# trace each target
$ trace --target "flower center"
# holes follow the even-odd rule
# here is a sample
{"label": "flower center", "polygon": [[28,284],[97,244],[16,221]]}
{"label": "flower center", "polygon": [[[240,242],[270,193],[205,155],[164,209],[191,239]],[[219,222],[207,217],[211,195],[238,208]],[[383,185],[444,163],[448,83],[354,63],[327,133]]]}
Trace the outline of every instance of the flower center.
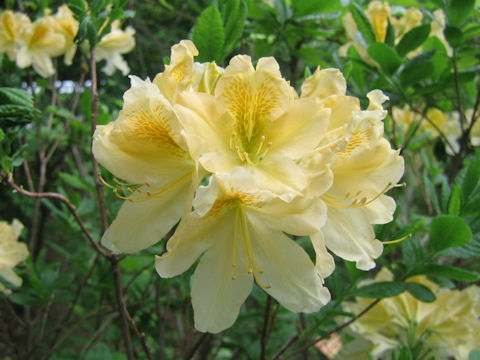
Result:
{"label": "flower center", "polygon": [[262,161],[272,146],[272,142],[266,140],[266,136],[264,135],[254,137],[249,140],[245,138],[240,137],[236,131],[231,134],[229,145],[231,150],[234,151],[242,162],[245,162],[251,165],[255,165]]}

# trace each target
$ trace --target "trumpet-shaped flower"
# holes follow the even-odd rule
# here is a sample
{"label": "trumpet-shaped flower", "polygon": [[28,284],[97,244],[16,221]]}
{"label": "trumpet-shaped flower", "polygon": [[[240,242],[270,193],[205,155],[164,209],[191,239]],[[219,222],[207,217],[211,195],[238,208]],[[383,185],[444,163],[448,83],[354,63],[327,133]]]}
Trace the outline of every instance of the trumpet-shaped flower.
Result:
{"label": "trumpet-shaped flower", "polygon": [[242,166],[254,175],[256,182],[261,189],[267,189],[287,200],[302,194],[308,184],[308,179],[295,161],[312,151],[318,142],[328,125],[329,111],[323,109],[314,98],[297,99],[294,91],[281,76],[277,62],[272,58],[261,58],[258,62],[256,69],[252,66],[250,56],[240,55],[233,58],[216,84],[214,95],[196,92],[184,92],[179,94],[175,109],[186,130],[186,139],[192,156],[208,171],[215,174],[232,172],[235,167]]}
{"label": "trumpet-shaped flower", "polygon": [[11,61],[15,61],[17,55],[19,44],[19,34],[22,29],[30,27],[31,25],[29,18],[25,15],[21,13],[15,13],[9,10],[8,10],[1,13],[0,18],[0,56],[5,52]]}
{"label": "trumpet-shaped flower", "polygon": [[[369,93],[370,107],[366,110],[359,110],[358,100],[344,95],[346,87],[344,79],[340,72],[332,69],[318,70],[310,78],[306,80],[302,89],[302,97],[317,97],[331,112],[331,120],[328,133],[311,156],[319,156],[318,153],[335,152],[335,159],[331,168],[334,181],[326,193],[320,195],[328,207],[327,221],[321,232],[311,237],[318,256],[331,263],[330,256],[325,250],[325,246],[337,255],[347,260],[356,262],[358,268],[366,270],[375,266],[373,259],[382,254],[383,246],[376,238],[371,224],[382,224],[392,220],[395,207],[395,200],[383,194],[399,181],[404,171],[403,158],[399,156],[399,152],[391,149],[389,142],[383,136],[383,120],[387,114],[381,104],[387,99],[378,89]],[[323,272],[323,276],[329,275]]]}
{"label": "trumpet-shaped flower", "polygon": [[191,266],[197,258],[201,257],[193,276],[191,293],[196,329],[216,333],[230,327],[238,315],[241,306],[250,292],[254,281],[289,310],[297,312],[315,312],[330,300],[330,296],[308,255],[298,244],[284,234],[309,235],[318,231],[325,219],[325,206],[317,199],[297,198],[288,203],[266,190],[259,191],[252,174],[238,166],[231,174],[212,175],[209,185],[198,188],[193,204],[193,212],[181,221],[174,235],[167,243],[167,252],[156,258],[156,269],[161,277],[171,277],[181,274]]}
{"label": "trumpet-shaped flower", "polygon": [[123,75],[127,75],[130,70],[125,60],[123,59],[122,54],[132,51],[135,46],[135,37],[134,39],[135,30],[129,26],[124,30],[121,29],[121,23],[118,19],[112,22],[112,23],[110,32],[102,37],[100,41],[96,46],[96,61],[106,60],[106,64],[102,70],[108,75],[112,75],[115,71],[115,69],[119,69]]}
{"label": "trumpet-shaped flower", "polygon": [[119,182],[115,186],[111,186],[120,197],[126,199],[117,216],[102,238],[103,245],[115,252],[134,252],[150,246],[160,240],[180,218],[184,210],[194,175],[195,165],[189,155],[181,133],[182,129],[170,103],[162,94],[157,86],[148,80],[144,81],[131,76],[131,88],[124,94],[124,105],[117,120],[104,126],[98,126],[94,135],[93,152],[97,160],[114,175],[127,183]]}
{"label": "trumpet-shaped flower", "polygon": [[21,29],[19,41],[19,48],[16,59],[17,66],[21,68],[32,66],[37,73],[43,77],[47,77],[53,75],[55,71],[52,61],[52,57],[58,56],[64,52],[65,46],[65,40],[64,36],[56,31],[58,24],[53,16],[45,16],[35,21],[32,25]]}
{"label": "trumpet-shaped flower", "polygon": [[66,65],[71,65],[74,56],[77,48],[77,46],[74,41],[76,35],[77,35],[79,24],[77,20],[75,20],[71,11],[67,5],[62,5],[64,6],[59,7],[55,16],[57,23],[57,32],[63,35],[64,39],[64,61]]}
{"label": "trumpet-shaped flower", "polygon": [[[11,225],[3,221],[0,222],[0,277],[17,287],[22,284],[22,279],[12,270],[16,265],[28,257],[28,250],[26,244],[17,241],[24,226],[19,221],[15,219]],[[0,283],[0,292],[9,293],[11,292]]]}
{"label": "trumpet-shaped flower", "polygon": [[[363,337],[373,343],[372,354],[375,359],[387,359],[393,350],[406,346],[417,351],[416,358],[421,358],[423,354],[428,353],[436,359],[446,359],[452,357],[456,359],[467,359],[469,352],[477,347],[480,342],[480,317],[478,302],[480,298],[480,288],[476,286],[471,286],[463,290],[450,290],[442,288],[428,280],[425,276],[415,276],[408,280],[424,285],[436,295],[436,300],[431,303],[422,302],[407,292],[383,300],[350,326],[353,334]],[[346,310],[356,314],[370,304],[373,300],[358,297],[356,303],[347,304]],[[375,281],[391,281],[394,276],[384,267],[376,276]]]}

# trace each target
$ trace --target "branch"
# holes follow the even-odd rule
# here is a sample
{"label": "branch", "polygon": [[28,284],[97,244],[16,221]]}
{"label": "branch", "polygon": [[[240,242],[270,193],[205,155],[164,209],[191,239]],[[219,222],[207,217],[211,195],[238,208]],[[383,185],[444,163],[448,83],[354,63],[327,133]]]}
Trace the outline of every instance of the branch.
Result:
{"label": "branch", "polygon": [[[96,128],[97,124],[98,112],[98,100],[99,102],[97,87],[96,57],[95,56],[95,47],[92,46],[90,51],[91,81],[92,104],[91,127],[91,132],[92,138]],[[91,158],[92,162],[93,174],[98,197],[98,202],[100,211],[101,221],[101,233],[103,234],[106,230],[108,226],[108,220],[107,213],[103,191],[103,184],[99,178],[99,169],[98,164],[92,152]]]}
{"label": "branch", "polygon": [[[330,335],[339,331],[348,326],[354,322],[366,313],[377,304],[381,301],[381,299],[377,299],[365,308],[358,314],[356,316],[341,324],[335,328],[327,332],[329,336]],[[285,360],[290,358],[302,351],[314,345],[325,338],[325,336],[321,336],[297,349],[285,357],[284,358]]]}
{"label": "branch", "polygon": [[264,360],[266,355],[266,348],[268,340],[268,333],[270,314],[271,310],[272,298],[271,296],[267,294],[266,309],[265,308],[264,319],[261,341],[261,347],[260,360]]}
{"label": "branch", "polygon": [[192,359],[197,350],[201,347],[200,346],[203,342],[210,334],[208,333],[203,333],[199,339],[198,339],[194,345],[189,351],[185,357],[185,358],[183,359],[188,360]]}
{"label": "branch", "polygon": [[67,198],[60,194],[51,192],[34,192],[28,191],[19,186],[15,183],[11,177],[6,174],[2,174],[1,178],[9,184],[14,190],[23,195],[28,197],[35,198],[51,198],[59,201],[65,204],[68,208],[71,213],[74,217],[77,223],[95,250],[104,257],[109,258],[112,256],[110,252],[105,251],[95,240],[86,227],[78,214],[75,207]]}

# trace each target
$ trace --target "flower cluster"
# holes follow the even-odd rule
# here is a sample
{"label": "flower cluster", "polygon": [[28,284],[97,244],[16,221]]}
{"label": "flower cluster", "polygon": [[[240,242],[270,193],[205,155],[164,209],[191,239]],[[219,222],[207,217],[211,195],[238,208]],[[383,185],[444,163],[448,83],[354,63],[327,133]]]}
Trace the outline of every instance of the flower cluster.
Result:
{"label": "flower cluster", "polygon": [[[393,350],[397,350],[405,346],[416,351],[413,358],[428,358],[445,359],[453,357],[457,359],[467,359],[470,352],[476,348],[480,342],[480,288],[476,286],[471,286],[463,290],[451,290],[440,287],[423,276],[416,276],[408,279],[428,287],[436,296],[436,301],[429,303],[422,302],[407,292],[394,297],[384,299],[352,324],[351,329],[354,335],[357,349],[363,348],[364,354],[355,353],[355,359],[364,358],[369,350],[375,359],[388,359]],[[356,313],[368,306],[373,300],[358,297],[356,303],[347,304],[346,310]],[[393,276],[385,267],[376,276],[375,281],[391,281]],[[348,351],[343,350],[346,359]]]}
{"label": "flower cluster", "polygon": [[[422,12],[417,8],[407,8],[400,17],[392,16],[392,12],[388,3],[376,0],[369,3],[366,15],[370,23],[377,42],[385,43],[389,25],[390,23],[394,31],[394,40],[396,45],[401,40],[404,35],[414,28],[422,24],[423,18]],[[353,16],[350,12],[345,14],[342,20],[349,42],[342,46],[339,52],[340,56],[346,57],[348,50],[352,45],[364,61],[378,67],[376,62],[370,56],[367,51],[367,46],[364,40],[358,31],[358,27]],[[445,25],[445,16],[442,10],[438,9],[433,14],[433,19],[431,22],[430,36],[435,36],[441,40],[445,47],[448,54],[451,55],[452,51],[445,38],[443,32]],[[419,54],[420,49],[416,49],[407,54],[408,59]]]}
{"label": "flower cluster", "polygon": [[[346,81],[337,69],[319,69],[303,83],[300,96],[282,76],[274,57],[260,58],[255,67],[248,55],[234,56],[225,70],[212,63],[194,63],[197,50],[191,41],[185,40],[172,47],[170,64],[151,81],[131,76],[131,88],[124,94],[124,105],[117,120],[104,126],[98,126],[94,135],[93,152],[97,160],[117,178],[113,184],[105,182],[124,202],[116,218],[102,238],[103,245],[115,252],[136,252],[158,242],[178,223],[173,236],[168,240],[165,254],[156,257],[156,270],[161,277],[172,277],[184,272],[200,258],[193,277],[191,294],[196,328],[201,331],[218,332],[232,325],[255,282],[288,309],[297,312],[316,312],[331,299],[323,281],[336,267],[330,252],[356,263],[358,268],[366,270],[375,267],[374,259],[382,253],[382,243],[376,239],[371,225],[391,222],[395,201],[385,193],[397,184],[403,173],[403,159],[383,136],[383,120],[387,114],[381,104],[387,99],[379,89],[368,93],[370,104],[367,110],[360,110],[359,99],[346,95]],[[315,264],[292,236],[310,236],[316,255]]]}
{"label": "flower cluster", "polygon": [[[78,31],[79,24],[68,7],[64,5],[59,7],[54,15],[48,14],[32,22],[26,14],[7,10],[0,13],[0,56],[5,53],[11,61],[15,61],[18,68],[26,68],[31,66],[41,76],[46,78],[56,73],[51,59],[64,54],[64,64],[71,65],[78,46],[74,41]],[[112,74],[116,68],[120,69],[125,76],[130,70],[120,55],[131,51],[135,45],[133,28],[129,27],[124,31],[120,29],[120,23],[117,19],[112,24],[111,32],[103,36],[96,48],[97,52],[97,61],[106,59],[107,63],[104,69],[107,74]]]}
{"label": "flower cluster", "polygon": [[[15,219],[11,225],[3,221],[0,222],[0,277],[13,285],[19,287],[22,283],[22,279],[12,270],[16,265],[28,257],[28,250],[25,244],[17,241],[18,238],[24,226],[19,221]],[[12,292],[8,289],[0,282],[0,293],[8,294]]]}
{"label": "flower cluster", "polygon": [[473,109],[467,109],[465,112],[466,121],[462,124],[459,118],[459,114],[456,110],[446,113],[437,108],[429,108],[424,116],[419,111],[413,110],[407,104],[403,108],[395,107],[392,108],[392,115],[395,125],[399,126],[405,135],[412,127],[418,127],[417,132],[422,133],[428,133],[430,138],[437,138],[440,130],[450,145],[446,151],[451,154],[454,151],[458,151],[459,147],[458,141],[462,133],[462,128],[465,132],[473,122],[473,125],[469,131],[471,145],[475,147],[480,146],[480,125],[479,121],[480,115],[477,111],[475,115],[475,119],[473,119]]}

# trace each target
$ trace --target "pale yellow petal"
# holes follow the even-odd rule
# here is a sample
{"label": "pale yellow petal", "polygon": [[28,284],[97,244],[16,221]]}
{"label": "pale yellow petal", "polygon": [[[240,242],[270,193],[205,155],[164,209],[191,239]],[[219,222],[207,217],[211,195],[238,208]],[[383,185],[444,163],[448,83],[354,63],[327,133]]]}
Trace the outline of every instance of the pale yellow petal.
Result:
{"label": "pale yellow petal", "polygon": [[270,154],[277,153],[281,154],[293,159],[298,159],[312,152],[315,147],[319,144],[329,124],[330,112],[328,109],[322,109],[321,105],[313,98],[302,99],[294,100],[292,104],[286,112],[269,126],[266,136],[271,141]]}
{"label": "pale yellow petal", "polygon": [[204,332],[217,333],[233,325],[238,315],[241,306],[251,291],[253,283],[253,276],[247,272],[243,270],[244,266],[243,259],[237,250],[236,262],[238,271],[235,271],[235,279],[232,278],[232,250],[233,242],[226,239],[217,239],[215,245],[208,249],[201,259],[196,269],[192,278],[192,287],[191,294],[194,313],[195,328],[199,331]]}
{"label": "pale yellow petal", "polygon": [[260,273],[256,275],[264,285],[264,290],[277,300],[281,304],[291,311],[308,313],[317,311],[330,300],[330,292],[323,286],[323,282],[306,252],[296,243],[281,232],[270,227],[256,217],[257,216],[246,214],[251,225],[250,230],[255,257]]}
{"label": "pale yellow petal", "polygon": [[363,213],[361,209],[355,208],[349,208],[341,209],[329,207],[328,212],[328,218],[325,226],[322,230],[327,248],[338,256],[350,261],[355,261],[358,268],[362,270],[368,270],[375,267],[374,259],[380,256],[383,250],[383,246],[381,242],[375,239],[375,235],[372,227],[369,221]]}
{"label": "pale yellow petal", "polygon": [[[173,227],[180,219],[184,210],[188,195],[188,189],[190,185],[190,179],[186,179],[184,183],[179,185],[177,189],[163,196],[139,201],[125,201],[114,220],[102,237],[102,245],[116,253],[133,253],[144,249],[160,241]],[[143,191],[149,190],[146,186]]]}
{"label": "pale yellow petal", "polygon": [[318,272],[323,279],[327,277],[332,274],[335,269],[335,262],[333,257],[327,250],[324,238],[321,231],[311,236],[311,241],[315,251],[316,257],[315,267]]}
{"label": "pale yellow petal", "polygon": [[316,97],[323,99],[333,95],[345,95],[346,91],[346,82],[344,76],[338,69],[332,68],[323,69],[317,68],[313,75],[307,78],[302,85],[301,92],[301,97]]}

